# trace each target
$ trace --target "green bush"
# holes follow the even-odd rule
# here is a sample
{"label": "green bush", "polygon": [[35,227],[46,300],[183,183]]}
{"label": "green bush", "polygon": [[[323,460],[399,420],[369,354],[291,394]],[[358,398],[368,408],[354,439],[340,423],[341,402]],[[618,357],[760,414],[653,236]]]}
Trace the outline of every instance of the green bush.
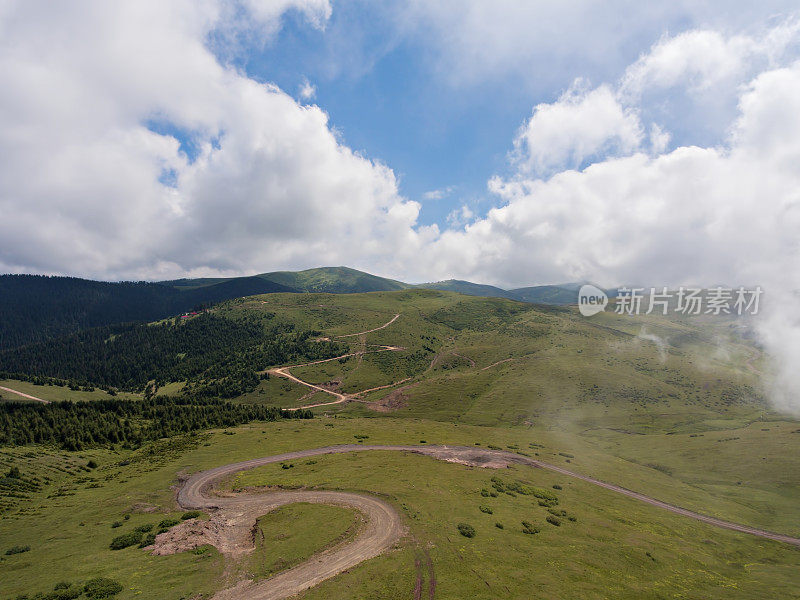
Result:
{"label": "green bush", "polygon": [[487,506],[482,505],[478,507],[480,511],[486,514],[493,514],[493,509]]}
{"label": "green bush", "polygon": [[26,545],[24,546],[14,546],[6,550],[5,555],[13,555],[22,553],[30,551],[30,546]]}
{"label": "green bush", "polygon": [[44,596],[38,595],[33,598],[41,598],[44,600],[73,600],[78,598],[83,595],[83,590],[80,586],[74,587],[69,582],[59,582],[54,588],[53,592],[46,594]]}
{"label": "green bush", "polygon": [[84,587],[84,591],[87,597],[91,599],[100,599],[109,598],[117,594],[123,590],[123,586],[118,582],[112,579],[100,577],[91,580],[86,583]]}
{"label": "green bush", "polygon": [[142,538],[142,532],[135,530],[126,534],[116,537],[110,542],[110,550],[120,550],[139,543]]}
{"label": "green bush", "polygon": [[552,488],[557,490],[561,490],[563,489],[561,485],[557,484],[554,484],[552,487]]}
{"label": "green bush", "polygon": [[180,522],[180,519],[174,518],[168,518],[161,521],[158,525],[158,529],[168,529],[176,525]]}
{"label": "green bush", "polygon": [[139,544],[139,548],[143,548],[155,544],[156,533],[150,532],[143,537]]}
{"label": "green bush", "polygon": [[522,521],[522,529],[523,533],[528,534],[536,534],[540,532],[539,528],[527,521]]}
{"label": "green bush", "polygon": [[462,536],[469,538],[473,538],[476,534],[475,529],[471,525],[464,523],[460,523],[456,526],[459,532]]}
{"label": "green bush", "polygon": [[504,525],[502,523],[498,522],[496,522],[495,525],[498,529],[504,529]]}
{"label": "green bush", "polygon": [[97,463],[93,460],[89,460],[86,466],[90,469],[94,469],[98,467]]}
{"label": "green bush", "polygon": [[116,521],[111,524],[111,528],[117,528],[122,526],[124,524],[120,521]]}
{"label": "green bush", "polygon": [[482,497],[488,497],[490,496],[490,492],[487,489],[483,488],[480,492]]}
{"label": "green bush", "polygon": [[141,534],[146,533],[152,530],[153,528],[153,524],[144,524],[139,526],[134,529],[134,532],[143,533]]}
{"label": "green bush", "polygon": [[547,515],[546,517],[546,521],[551,524],[555,526],[559,526],[561,525],[561,521],[556,517],[552,515]]}
{"label": "green bush", "polygon": [[189,511],[184,513],[181,517],[181,520],[186,520],[191,519],[198,518],[201,516],[201,512],[196,510],[192,510],[194,511]]}

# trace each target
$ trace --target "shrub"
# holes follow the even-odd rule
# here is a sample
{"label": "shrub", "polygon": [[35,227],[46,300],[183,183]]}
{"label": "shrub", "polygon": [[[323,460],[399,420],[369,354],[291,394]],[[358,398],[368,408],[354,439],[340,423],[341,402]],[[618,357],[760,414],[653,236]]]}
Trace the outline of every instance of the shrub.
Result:
{"label": "shrub", "polygon": [[369,435],[361,434],[357,434],[353,436],[355,439],[360,440],[369,439],[370,436]]}
{"label": "shrub", "polygon": [[488,444],[487,447],[492,450],[501,450],[503,449],[499,446],[491,444]]}
{"label": "shrub", "polygon": [[116,521],[111,524],[111,528],[117,528],[122,526],[124,524],[120,521]]}
{"label": "shrub", "polygon": [[478,507],[480,511],[486,514],[493,514],[493,509],[487,506],[482,505]]}
{"label": "shrub", "polygon": [[146,533],[152,530],[153,528],[153,524],[144,524],[139,526],[134,529],[134,532],[142,533]]}
{"label": "shrub", "polygon": [[90,469],[94,469],[98,467],[97,463],[93,460],[89,460],[86,466]]}
{"label": "shrub", "polygon": [[536,534],[540,531],[538,527],[527,521],[522,521],[522,529],[523,533],[533,535],[531,534]]}
{"label": "shrub", "polygon": [[471,525],[464,523],[460,523],[456,526],[459,532],[462,536],[469,538],[473,538],[476,534],[475,529]]}
{"label": "shrub", "polygon": [[281,468],[285,470],[286,470],[290,469],[294,467],[294,465],[290,463],[281,463]]}
{"label": "shrub", "polygon": [[168,529],[176,525],[180,522],[180,519],[174,518],[168,518],[161,521],[158,525],[158,529]]}
{"label": "shrub", "polygon": [[488,497],[490,496],[490,492],[487,489],[483,488],[480,492],[482,497]]}
{"label": "shrub", "polygon": [[427,443],[426,440],[420,440],[419,444],[420,443],[421,444],[425,444]]}
{"label": "shrub", "polygon": [[84,587],[84,591],[87,597],[91,599],[100,599],[112,597],[123,590],[123,586],[118,582],[112,579],[100,577],[91,580],[86,583]]}
{"label": "shrub", "polygon": [[[69,582],[60,582],[54,587],[54,591],[42,597],[46,600],[73,600],[80,597],[83,593],[83,589],[80,587],[73,587]],[[41,598],[38,594],[35,598]]]}
{"label": "shrub", "polygon": [[496,522],[495,525],[496,528],[500,529],[504,529],[504,525],[502,523],[498,522]]}
{"label": "shrub", "polygon": [[6,550],[5,555],[13,555],[22,553],[30,551],[30,547],[29,544],[24,546],[14,546]]}
{"label": "shrub", "polygon": [[196,510],[192,510],[194,511],[189,511],[184,513],[181,517],[181,520],[186,520],[191,519],[198,518],[201,516],[201,512]]}
{"label": "shrub", "polygon": [[21,473],[18,467],[16,466],[12,466],[8,472],[6,473],[6,477],[10,478],[19,479],[21,478]]}
{"label": "shrub", "polygon": [[551,524],[555,526],[559,526],[561,525],[561,521],[559,519],[552,515],[547,515],[546,517],[546,521]]}
{"label": "shrub", "polygon": [[156,533],[150,532],[143,537],[139,544],[139,548],[143,548],[155,544]]}
{"label": "shrub", "polygon": [[142,532],[133,531],[123,535],[116,537],[110,542],[110,550],[120,550],[139,543],[142,537]]}
{"label": "shrub", "polygon": [[552,487],[552,488],[557,490],[561,490],[563,489],[561,485],[557,484],[554,484]]}

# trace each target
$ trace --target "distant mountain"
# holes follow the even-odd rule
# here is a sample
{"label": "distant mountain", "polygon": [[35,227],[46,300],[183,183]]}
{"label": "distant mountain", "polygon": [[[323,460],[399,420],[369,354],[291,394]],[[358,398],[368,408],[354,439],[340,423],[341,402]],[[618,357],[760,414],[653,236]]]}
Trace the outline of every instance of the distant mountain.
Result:
{"label": "distant mountain", "polygon": [[[408,284],[374,275],[346,267],[322,267],[299,271],[282,271],[270,272],[252,276],[246,279],[266,281],[287,288],[286,291],[324,293],[358,293],[378,291],[393,291],[409,288]],[[226,279],[222,278],[201,278],[164,281],[159,283],[180,289],[195,289],[208,286],[214,286],[243,279],[239,278]],[[267,292],[250,292],[254,294]]]}
{"label": "distant mountain", "polygon": [[538,286],[506,290],[498,287],[459,280],[451,280],[413,285],[344,267],[322,267],[295,272],[279,271],[245,277],[184,279],[156,282],[104,282],[66,277],[51,277],[27,275],[0,275],[0,350],[43,341],[89,328],[126,322],[147,322],[178,314],[198,306],[245,296],[279,292],[318,292],[342,294],[424,288],[455,292],[475,296],[500,297],[531,303],[568,304],[576,302],[579,284]]}
{"label": "distant mountain", "polygon": [[473,296],[498,297],[514,299],[510,292],[501,288],[489,285],[478,284],[467,281],[453,279],[442,281],[429,283],[419,284],[414,287],[446,291],[450,291]]}
{"label": "distant mountain", "polygon": [[529,303],[554,304],[558,305],[573,304],[577,302],[578,292],[580,284],[566,284],[562,285],[547,285],[518,288],[509,291],[507,297]]}
{"label": "distant mountain", "polygon": [[158,283],[136,282],[101,282],[75,278],[26,275],[0,275],[0,350],[46,340],[85,329],[114,323],[155,320],[190,310],[196,306],[254,294],[297,291],[292,288],[256,277],[246,277],[224,280],[199,286],[174,286]]}
{"label": "distant mountain", "polygon": [[303,292],[346,293],[358,293],[380,291],[394,291],[409,288],[408,284],[374,275],[346,267],[322,267],[295,272],[283,271],[261,274],[256,277],[294,288]]}
{"label": "distant mountain", "polygon": [[420,284],[414,287],[451,291],[474,296],[499,297],[532,303],[563,305],[576,303],[580,283],[571,283],[556,285],[547,285],[519,288],[508,290],[494,286],[459,280],[446,280],[432,283]]}

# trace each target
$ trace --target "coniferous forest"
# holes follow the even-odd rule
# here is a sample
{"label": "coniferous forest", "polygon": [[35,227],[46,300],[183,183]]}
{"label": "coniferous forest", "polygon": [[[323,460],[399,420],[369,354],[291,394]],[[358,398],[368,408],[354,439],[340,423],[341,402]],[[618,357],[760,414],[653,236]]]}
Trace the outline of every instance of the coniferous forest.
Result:
{"label": "coniferous forest", "polygon": [[62,402],[46,404],[7,402],[0,403],[0,445],[53,444],[68,451],[119,444],[125,447],[137,447],[145,442],[209,428],[231,427],[252,421],[273,421],[280,418],[312,418],[310,411],[283,411],[277,408],[258,405],[237,404],[216,399],[198,398],[190,394],[177,398],[157,397],[140,401],[112,399],[89,402]]}
{"label": "coniferous forest", "polygon": [[[272,407],[234,403],[224,400],[254,390],[263,376],[258,373],[273,365],[336,357],[346,351],[346,345],[330,341],[311,341],[319,332],[296,330],[292,323],[276,320],[273,313],[250,318],[227,318],[205,312],[185,319],[178,317],[153,324],[126,324],[94,328],[51,340],[0,352],[0,377],[31,381],[38,384],[68,386],[73,389],[91,390],[98,387],[109,392],[109,399],[89,402],[59,402],[48,404],[0,402],[0,444],[21,445],[32,443],[53,444],[67,450],[116,445],[136,447],[148,441],[203,429],[233,426],[256,420],[270,421],[280,418],[312,418],[310,411],[283,411]],[[184,382],[180,395],[170,397],[157,394],[159,388],[168,382]],[[135,401],[113,398],[117,390],[144,392],[144,400]]]}
{"label": "coniferous forest", "polygon": [[344,353],[344,347],[334,341],[310,341],[317,331],[296,331],[292,323],[274,322],[269,317],[266,324],[260,319],[227,319],[208,312],[186,320],[176,319],[152,325],[136,324],[96,328],[49,341],[0,352],[0,371],[65,380],[81,386],[91,385],[143,392],[151,381],[158,387],[168,382],[184,380],[197,396],[231,398],[254,389],[258,382],[256,371],[287,362],[331,358]]}
{"label": "coniferous forest", "polygon": [[0,275],[0,350],[48,340],[89,328],[128,322],[144,322],[156,320],[201,306],[247,295],[296,291],[289,287],[257,277],[242,277],[211,285],[183,288],[162,283],[144,282],[101,282],[69,277],[53,277],[34,275]]}

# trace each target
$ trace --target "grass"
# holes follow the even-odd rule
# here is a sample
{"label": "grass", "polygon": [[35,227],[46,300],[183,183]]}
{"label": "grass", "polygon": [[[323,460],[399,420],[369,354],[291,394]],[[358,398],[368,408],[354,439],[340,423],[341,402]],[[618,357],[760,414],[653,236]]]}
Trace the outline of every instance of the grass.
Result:
{"label": "grass", "polygon": [[[365,444],[454,444],[512,450],[714,516],[800,536],[800,423],[770,409],[748,364],[758,351],[730,334],[730,322],[602,315],[589,321],[570,311],[429,290],[349,295],[277,294],[222,303],[214,311],[235,318],[268,313],[331,337],[375,328],[399,312],[402,316],[388,328],[346,340],[352,352],[376,344],[402,345],[405,351],[366,355],[292,371],[312,382],[340,381],[341,389],[350,393],[411,377],[400,409],[382,414],[359,402],[315,409],[317,420],[297,422],[256,423],[222,432],[157,443],[134,453],[122,449],[72,453],[36,448],[0,449],[0,475],[18,465],[23,483],[0,476],[0,537],[7,547],[30,545],[30,552],[0,557],[0,598],[50,591],[57,582],[109,577],[123,584],[120,600],[142,597],[158,600],[209,594],[223,584],[224,563],[214,549],[155,558],[135,546],[111,552],[110,540],[140,526],[180,517],[172,497],[176,476],[248,458],[360,440]],[[364,452],[295,461],[290,469],[277,464],[239,474],[230,486],[268,485],[350,490],[379,494],[402,512],[409,534],[398,548],[305,592],[304,598],[407,597],[417,577],[416,562],[428,551],[435,569],[437,598],[535,597],[540,598],[799,598],[796,576],[800,555],[794,548],[701,524],[562,475],[521,466],[497,472],[444,463],[413,454]],[[350,530],[354,513],[331,515],[328,507],[296,505],[277,510],[260,521],[264,544],[249,569],[263,577],[310,554]],[[274,376],[237,401],[292,406],[332,399],[294,384]],[[31,395],[69,390],[31,385]],[[459,535],[459,522],[474,527],[474,538]],[[388,390],[367,394],[367,400],[379,400]],[[666,340],[660,347],[642,334]]]}
{"label": "grass", "polygon": [[[797,597],[792,584],[799,563],[797,551],[779,544],[706,526],[559,475],[527,467],[507,468],[500,473],[440,462],[426,457],[385,452],[363,453],[317,457],[312,461],[295,461],[291,470],[276,464],[240,474],[230,485],[286,485],[367,491],[389,499],[402,513],[411,533],[400,549],[370,561],[306,593],[308,598],[347,598],[357,590],[362,597],[391,597],[403,595],[413,585],[415,556],[420,547],[430,548],[440,598],[524,596],[533,590],[542,597],[607,597],[652,597],[685,589],[697,590],[698,597],[721,598],[726,586],[735,586],[741,598]],[[355,435],[369,435],[368,443],[442,443],[472,445],[477,442],[526,448],[533,443],[554,462],[566,450],[582,462],[582,451],[555,445],[549,432],[525,427],[489,428],[410,419],[321,418],[312,421],[254,424],[230,430],[234,436],[219,432],[176,449],[164,447],[132,453],[92,452],[99,467],[88,474],[72,465],[61,480],[21,501],[0,520],[0,536],[9,546],[30,544],[32,550],[0,561],[0,598],[46,591],[60,581],[83,581],[99,576],[120,580],[125,588],[118,598],[133,598],[142,593],[156,600],[192,595],[215,589],[221,579],[223,564],[215,550],[153,558],[135,546],[112,552],[107,546],[118,534],[183,514],[174,510],[172,485],[178,472],[190,472],[234,461],[302,448],[353,442]],[[559,528],[546,524],[547,511],[530,495],[483,497],[479,491],[492,488],[491,476],[500,475],[504,484],[515,481],[556,493],[560,508],[577,517],[577,523],[564,520]],[[659,471],[607,457],[588,464],[592,468],[603,465],[610,480],[639,477],[637,489],[647,492],[665,476]],[[90,456],[19,449],[33,454],[21,468],[23,475],[55,460],[76,466]],[[475,527],[475,539],[462,538],[455,528],[461,521]],[[535,536],[524,535],[520,523],[525,520],[542,530]],[[110,524],[130,514],[123,528],[111,529]],[[712,498],[708,491],[694,490],[699,500]],[[66,495],[52,495],[55,486],[66,486]],[[677,484],[676,497],[691,488]],[[482,505],[492,508],[492,515],[479,512]],[[644,552],[656,556],[656,564]]]}
{"label": "grass", "polygon": [[249,559],[249,574],[256,579],[268,578],[301,562],[320,551],[330,546],[347,541],[355,535],[361,523],[359,515],[353,511],[342,507],[325,505],[314,505],[306,503],[299,503],[280,507],[259,519],[256,534],[256,549]]}
{"label": "grass", "polygon": [[[53,402],[58,401],[88,401],[112,398],[108,393],[100,389],[90,392],[80,390],[76,391],[71,390],[66,386],[62,387],[51,385],[36,385],[30,382],[15,380],[0,380],[0,386],[22,392],[40,399]],[[33,402],[33,401],[0,389],[0,397],[5,401]],[[119,392],[116,397],[122,399],[139,399],[141,395],[127,392]]]}

